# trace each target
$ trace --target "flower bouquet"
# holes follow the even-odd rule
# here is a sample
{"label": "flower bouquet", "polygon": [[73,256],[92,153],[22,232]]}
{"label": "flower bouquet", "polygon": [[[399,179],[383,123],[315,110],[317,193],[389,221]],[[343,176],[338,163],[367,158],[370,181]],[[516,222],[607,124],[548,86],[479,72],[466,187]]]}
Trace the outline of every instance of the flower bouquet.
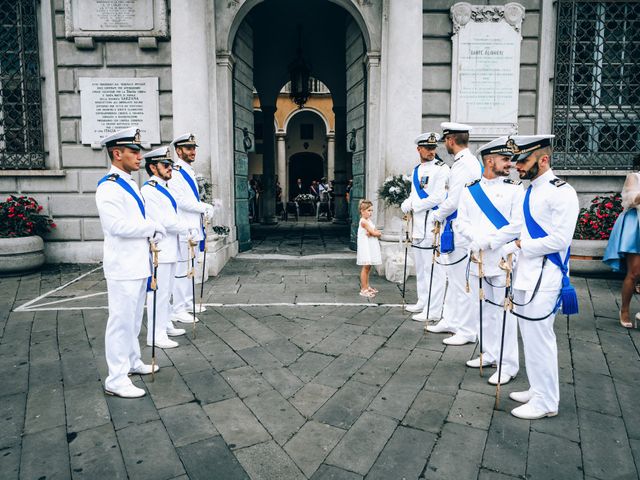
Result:
{"label": "flower bouquet", "polygon": [[39,205],[35,199],[31,197],[10,195],[5,202],[0,202],[0,237],[26,237],[35,235],[41,236],[57,226],[51,218],[40,213],[44,207]]}
{"label": "flower bouquet", "polygon": [[230,230],[229,227],[225,226],[220,226],[216,225],[211,227],[212,233],[212,238],[215,239],[222,238],[226,238],[229,234]]}
{"label": "flower bouquet", "polygon": [[605,240],[609,239],[614,223],[619,215],[623,210],[620,193],[607,196],[597,196],[593,199],[589,208],[582,208],[578,217],[576,228],[574,235],[574,239],[594,240]]}
{"label": "flower bouquet", "polygon": [[404,175],[394,175],[386,178],[382,185],[378,190],[378,194],[379,198],[383,199],[387,206],[395,206],[400,207],[403,201],[409,197],[411,190],[411,182],[410,178]]}
{"label": "flower bouquet", "polygon": [[303,202],[301,203],[308,202],[313,202],[317,199],[314,195],[310,194],[298,194],[294,199],[295,202]]}

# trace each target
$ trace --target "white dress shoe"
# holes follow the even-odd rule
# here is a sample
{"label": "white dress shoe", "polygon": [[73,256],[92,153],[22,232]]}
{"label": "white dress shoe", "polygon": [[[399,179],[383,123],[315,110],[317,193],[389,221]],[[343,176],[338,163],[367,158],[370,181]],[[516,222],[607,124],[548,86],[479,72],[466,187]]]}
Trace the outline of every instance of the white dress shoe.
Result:
{"label": "white dress shoe", "polygon": [[[500,379],[500,385],[504,385],[508,383],[514,378],[515,378],[515,375],[512,376],[503,372],[501,372]],[[498,372],[496,371],[493,375],[492,374],[488,380],[488,384],[497,385],[498,383]]]}
{"label": "white dress shoe", "polygon": [[455,333],[452,328],[445,325],[442,321],[437,324],[433,325],[428,325],[426,328],[427,331],[433,333]]}
{"label": "white dress shoe", "polygon": [[[142,375],[151,374],[152,372],[152,366],[148,364],[141,364],[141,365],[129,371],[130,374],[137,374]],[[159,371],[159,367],[156,363],[156,365],[154,365],[154,373],[158,371]]]}
{"label": "white dress shoe", "polygon": [[459,346],[474,342],[476,340],[471,340],[464,336],[459,334],[454,334],[453,336],[443,339],[443,343],[447,345],[455,346]]}
{"label": "white dress shoe", "polygon": [[[155,342],[155,346],[159,348],[166,349],[175,348],[179,346],[179,343],[174,341],[167,338],[168,339],[156,339]],[[147,346],[151,347],[152,346],[152,342],[147,342]]]}
{"label": "white dress shoe", "polygon": [[125,398],[138,398],[144,396],[146,393],[144,389],[139,388],[132,384],[114,389],[105,389],[105,393],[108,395],[120,397]]}
{"label": "white dress shoe", "polygon": [[424,308],[424,306],[419,304],[411,304],[413,305],[409,305],[405,306],[405,310],[409,312],[415,313],[422,312]]}
{"label": "white dress shoe", "polygon": [[183,323],[187,323],[191,324],[194,323],[194,318],[196,323],[199,321],[198,318],[193,316],[192,312],[188,312],[184,311],[173,315],[172,319],[170,320],[175,321],[177,321]]}
{"label": "white dress shoe", "polygon": [[526,403],[530,401],[533,396],[529,389],[528,391],[512,392],[508,396],[513,400],[520,403]]}
{"label": "white dress shoe", "polygon": [[204,313],[207,309],[204,305],[200,304],[196,304],[196,313]]}
{"label": "white dress shoe", "polygon": [[174,337],[183,335],[186,333],[186,329],[176,328],[172,325],[168,327],[167,328],[166,332],[168,336]]}
{"label": "white dress shoe", "polygon": [[[466,361],[466,365],[471,368],[480,368],[480,357],[470,360]],[[488,361],[486,357],[483,357],[483,361],[482,366],[485,367],[495,367],[496,365],[495,361],[489,360]]]}
{"label": "white dress shoe", "polygon": [[412,316],[412,320],[419,322],[426,322],[427,320],[427,316],[426,311],[423,311]]}
{"label": "white dress shoe", "polygon": [[534,407],[528,403],[525,404],[520,406],[513,409],[511,412],[512,415],[518,418],[530,420],[540,419],[540,418],[557,416],[558,411],[551,411],[551,412],[538,409]]}

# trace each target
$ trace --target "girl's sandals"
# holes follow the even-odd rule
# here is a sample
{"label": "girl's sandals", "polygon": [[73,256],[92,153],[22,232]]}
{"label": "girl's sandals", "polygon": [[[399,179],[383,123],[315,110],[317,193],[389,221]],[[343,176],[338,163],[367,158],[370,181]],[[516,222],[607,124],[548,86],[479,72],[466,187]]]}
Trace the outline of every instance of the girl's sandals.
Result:
{"label": "girl's sandals", "polygon": [[368,290],[373,293],[375,294],[378,293],[378,290],[372,287],[369,287]]}
{"label": "girl's sandals", "polygon": [[375,296],[375,293],[374,293],[367,289],[364,289],[360,291],[359,295],[365,297],[371,298]]}
{"label": "girl's sandals", "polygon": [[633,322],[631,321],[625,322],[622,317],[622,313],[620,311],[619,319],[620,325],[625,328],[629,329],[633,328],[637,328],[637,325],[638,317],[640,314],[636,314],[635,318]]}

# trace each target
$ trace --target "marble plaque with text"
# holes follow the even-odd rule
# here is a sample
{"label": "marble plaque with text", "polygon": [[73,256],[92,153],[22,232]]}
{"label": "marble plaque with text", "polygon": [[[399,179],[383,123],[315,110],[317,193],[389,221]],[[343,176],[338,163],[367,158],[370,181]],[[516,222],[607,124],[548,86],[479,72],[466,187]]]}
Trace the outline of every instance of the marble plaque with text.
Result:
{"label": "marble plaque with text", "polygon": [[79,81],[81,98],[81,121],[82,127],[81,138],[83,144],[97,145],[101,139],[116,131],[133,126],[140,128],[143,144],[160,144],[158,77],[130,78],[98,78],[80,77]]}
{"label": "marble plaque with text", "polygon": [[510,3],[504,6],[475,6],[462,2],[454,5],[451,9],[451,16],[454,23],[451,106],[451,120],[473,126],[472,137],[479,139],[493,137],[517,132],[521,35],[520,30],[525,8],[516,3]]}

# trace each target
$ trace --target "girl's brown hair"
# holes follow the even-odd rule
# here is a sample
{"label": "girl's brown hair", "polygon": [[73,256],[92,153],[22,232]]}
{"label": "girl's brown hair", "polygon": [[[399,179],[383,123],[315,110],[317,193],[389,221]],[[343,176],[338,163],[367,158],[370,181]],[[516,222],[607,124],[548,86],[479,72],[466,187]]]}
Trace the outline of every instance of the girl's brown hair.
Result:
{"label": "girl's brown hair", "polygon": [[365,199],[361,199],[358,205],[359,211],[360,212],[361,212],[373,206],[373,203],[369,200]]}

